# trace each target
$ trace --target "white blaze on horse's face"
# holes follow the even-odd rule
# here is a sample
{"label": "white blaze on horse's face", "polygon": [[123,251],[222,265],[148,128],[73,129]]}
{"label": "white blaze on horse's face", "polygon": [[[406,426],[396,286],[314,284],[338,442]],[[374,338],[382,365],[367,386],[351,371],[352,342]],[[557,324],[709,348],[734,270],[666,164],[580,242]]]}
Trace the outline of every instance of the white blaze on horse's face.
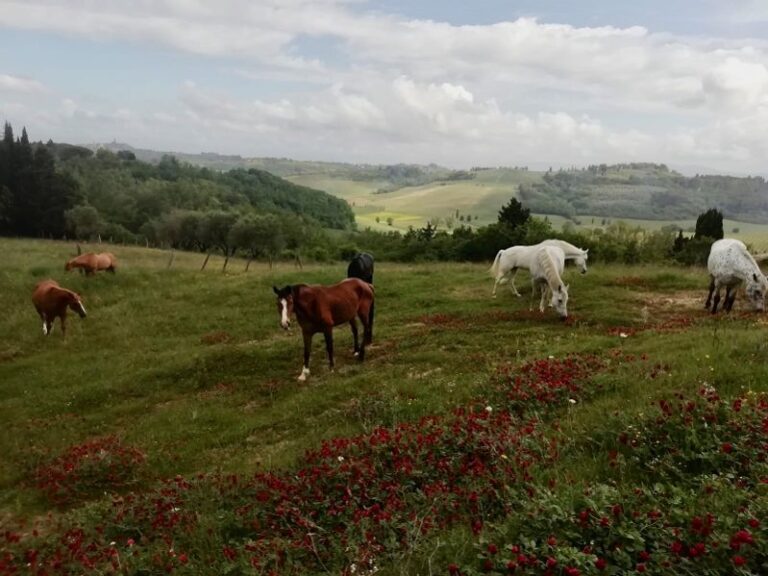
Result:
{"label": "white blaze on horse's face", "polygon": [[281,324],[282,328],[287,329],[290,327],[290,321],[288,313],[288,304],[286,298],[282,298],[279,300],[281,311]]}
{"label": "white blaze on horse's face", "polygon": [[43,321],[42,327],[43,333],[44,335],[48,335],[48,330],[47,325],[45,321]]}

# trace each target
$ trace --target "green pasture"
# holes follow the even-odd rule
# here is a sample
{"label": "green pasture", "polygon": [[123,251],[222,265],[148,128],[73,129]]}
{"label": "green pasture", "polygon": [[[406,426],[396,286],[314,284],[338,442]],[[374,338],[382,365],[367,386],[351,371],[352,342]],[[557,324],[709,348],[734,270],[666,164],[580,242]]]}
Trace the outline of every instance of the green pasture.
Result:
{"label": "green pasture", "polygon": [[[434,182],[423,186],[405,187],[392,192],[376,193],[386,183],[337,178],[327,174],[306,174],[287,177],[290,181],[322,190],[348,201],[352,207],[359,227],[382,231],[394,230],[405,231],[410,227],[419,228],[425,226],[428,220],[443,219],[439,227],[445,229],[445,217],[455,216],[457,210],[464,215],[472,215],[472,226],[488,225],[496,221],[500,207],[517,195],[519,184],[539,181],[542,173],[516,170],[498,169],[478,172],[472,180]],[[695,229],[695,220],[655,220],[609,217],[594,215],[579,215],[572,219],[550,214],[535,214],[541,218],[547,217],[558,231],[567,223],[580,231],[606,227],[609,223],[623,222],[630,226],[653,231],[668,226],[678,226],[687,232]],[[724,220],[724,231],[726,236],[740,239],[749,244],[758,252],[768,252],[768,225]],[[625,200],[630,204],[637,201],[633,189]],[[618,192],[607,190],[608,198],[616,200]],[[464,224],[456,219],[454,226]],[[387,218],[392,218],[391,227],[387,222]]]}
{"label": "green pasture", "polygon": [[[522,271],[516,280],[524,298],[516,298],[502,285],[497,299],[489,297],[493,283],[484,264],[377,264],[375,338],[364,364],[353,360],[348,327],[336,328],[336,372],[328,371],[322,339],[315,337],[309,381],[298,383],[302,353],[300,330],[281,331],[271,286],[292,283],[331,283],[343,278],[347,263],[305,265],[301,271],[291,263],[254,263],[246,274],[243,261],[234,259],[222,274],[220,258],[212,257],[206,270],[200,271],[203,255],[177,252],[169,269],[169,252],[111,245],[120,262],[117,273],[89,277],[64,272],[64,261],[75,252],[71,243],[1,239],[0,290],[5,299],[0,324],[0,455],[0,524],[48,513],[48,504],[29,484],[32,472],[40,461],[91,438],[114,434],[145,452],[149,463],[138,490],[171,476],[217,471],[242,473],[291,469],[302,453],[330,437],[351,435],[449,410],[481,396],[499,366],[583,352],[605,355],[613,351],[642,355],[664,367],[663,378],[639,378],[631,368],[601,376],[604,392],[572,408],[562,426],[589,446],[589,439],[608,432],[606,414],[638,415],[655,398],[678,389],[692,391],[707,382],[725,394],[768,389],[768,350],[765,315],[745,313],[741,296],[732,315],[712,317],[702,308],[708,281],[704,269],[667,266],[592,266],[586,276],[568,268],[571,320],[562,323],[552,312],[529,312],[529,277]],[[51,336],[45,338],[29,297],[36,282],[50,277],[81,294],[89,314],[83,321],[72,314],[66,341],[57,326]],[[600,477],[601,470],[589,448],[567,462],[568,469],[554,472],[575,481]],[[384,566],[385,573],[403,573],[401,568]],[[692,320],[678,329],[678,320]]]}

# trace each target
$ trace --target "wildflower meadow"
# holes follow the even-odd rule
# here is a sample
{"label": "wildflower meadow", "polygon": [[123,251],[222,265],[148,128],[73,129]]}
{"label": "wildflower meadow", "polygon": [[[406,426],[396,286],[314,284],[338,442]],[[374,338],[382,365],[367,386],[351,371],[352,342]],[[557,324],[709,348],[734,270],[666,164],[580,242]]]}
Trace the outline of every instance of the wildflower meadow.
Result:
{"label": "wildflower meadow", "polygon": [[[0,417],[5,424],[0,449],[0,575],[97,574],[376,574],[473,575],[768,574],[768,351],[765,319],[738,306],[731,315],[712,317],[703,309],[707,280],[701,269],[655,266],[592,266],[585,277],[568,270],[571,317],[562,323],[553,312],[530,312],[527,292],[519,299],[503,289],[494,301],[486,267],[466,264],[377,264],[375,339],[364,364],[354,360],[347,328],[336,329],[337,368],[330,373],[317,342],[309,381],[296,382],[301,356],[300,334],[280,331],[270,286],[302,281],[329,282],[344,276],[344,264],[306,267],[253,265],[247,273],[233,260],[226,275],[213,269],[201,272],[191,256],[179,254],[174,269],[166,269],[167,253],[123,248],[124,267],[115,276],[64,276],[60,263],[71,248],[63,243],[3,240],[4,252],[14,255],[0,275],[0,290],[11,295],[0,333]],[[83,295],[90,317],[72,321],[66,339],[41,335],[28,295],[37,278],[60,277]]]}

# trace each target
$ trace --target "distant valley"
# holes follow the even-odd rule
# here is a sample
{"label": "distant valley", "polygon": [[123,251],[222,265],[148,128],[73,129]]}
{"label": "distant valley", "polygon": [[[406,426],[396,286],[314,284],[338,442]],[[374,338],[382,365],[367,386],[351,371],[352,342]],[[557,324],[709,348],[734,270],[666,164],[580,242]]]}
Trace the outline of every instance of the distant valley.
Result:
{"label": "distant valley", "polygon": [[[563,171],[536,171],[521,167],[477,167],[464,171],[433,165],[374,165],[290,160],[286,158],[246,158],[234,155],[171,153],[181,161],[219,171],[241,168],[257,168],[310,188],[320,189],[345,200],[352,206],[359,226],[382,230],[424,226],[428,222],[447,229],[463,225],[484,225],[495,221],[499,208],[512,197],[516,197],[535,213],[549,217],[556,225],[599,226],[618,219],[633,221],[647,227],[674,225],[687,229],[701,212],[714,206],[723,212],[731,229],[761,230],[768,221],[768,185],[762,177],[742,177],[711,175],[685,176],[661,164],[641,163],[591,166]],[[158,162],[166,152],[134,148],[124,143],[91,145],[115,151],[130,150],[139,160]]]}

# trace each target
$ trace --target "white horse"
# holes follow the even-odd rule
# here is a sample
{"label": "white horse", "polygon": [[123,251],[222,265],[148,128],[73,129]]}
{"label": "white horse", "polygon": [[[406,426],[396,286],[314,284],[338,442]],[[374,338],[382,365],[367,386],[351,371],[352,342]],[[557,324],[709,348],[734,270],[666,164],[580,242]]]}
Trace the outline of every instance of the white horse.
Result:
{"label": "white horse", "polygon": [[[768,282],[759,267],[755,259],[748,251],[743,242],[735,239],[722,239],[713,243],[708,260],[708,269],[710,276],[709,293],[705,305],[712,313],[716,313],[721,298],[720,291],[722,287],[726,286],[726,293],[723,308],[727,311],[731,311],[736,295],[736,290],[743,281],[747,297],[755,310],[763,311],[765,306],[764,300],[768,287]],[[712,298],[714,292],[714,302]]]}
{"label": "white horse", "polygon": [[521,296],[513,282],[518,268],[530,269],[531,259],[536,250],[542,246],[554,246],[559,248],[564,252],[566,260],[573,260],[576,265],[581,268],[582,275],[587,272],[588,249],[583,250],[565,241],[556,239],[548,239],[536,245],[528,246],[515,246],[499,251],[489,271],[495,280],[492,294],[495,298],[498,285],[509,282],[512,290],[517,297]]}
{"label": "white horse", "polygon": [[532,255],[529,268],[532,280],[531,310],[533,306],[533,296],[537,287],[541,290],[540,311],[544,313],[546,293],[551,293],[550,304],[563,319],[567,318],[568,286],[563,283],[561,276],[564,268],[565,256],[564,251],[557,246],[545,245],[536,248]]}

